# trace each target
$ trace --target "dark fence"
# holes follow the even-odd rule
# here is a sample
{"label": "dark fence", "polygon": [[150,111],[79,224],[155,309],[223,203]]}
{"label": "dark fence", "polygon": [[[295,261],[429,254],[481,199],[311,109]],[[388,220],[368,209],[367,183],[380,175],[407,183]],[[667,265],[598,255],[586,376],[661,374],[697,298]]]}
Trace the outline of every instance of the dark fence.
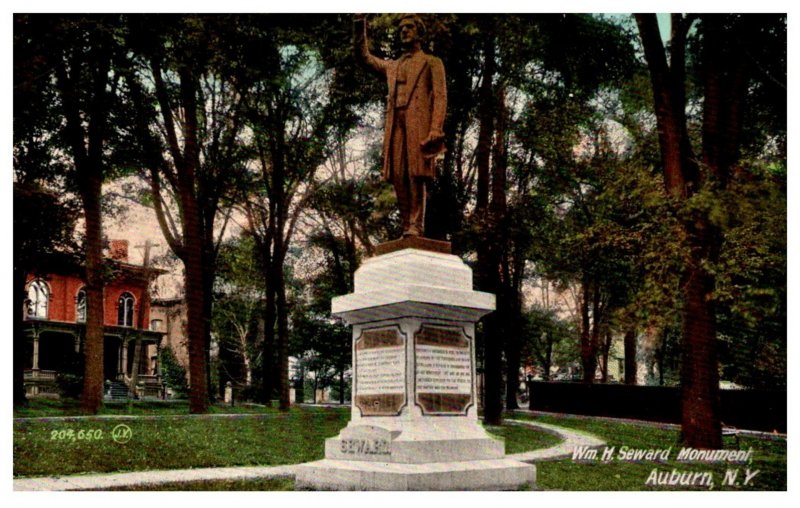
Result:
{"label": "dark fence", "polygon": [[[531,387],[531,410],[609,417],[627,418],[670,423],[680,423],[681,417],[680,387],[634,386],[614,384],[589,384],[562,382],[532,382]],[[722,420],[725,425],[743,429],[786,432],[787,424],[787,392],[783,390],[721,390],[720,399]]]}

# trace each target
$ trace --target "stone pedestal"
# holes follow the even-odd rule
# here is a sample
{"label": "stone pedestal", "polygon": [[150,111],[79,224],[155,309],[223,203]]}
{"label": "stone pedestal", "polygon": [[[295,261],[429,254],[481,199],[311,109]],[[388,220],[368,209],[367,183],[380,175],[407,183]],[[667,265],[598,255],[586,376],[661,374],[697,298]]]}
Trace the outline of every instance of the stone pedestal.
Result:
{"label": "stone pedestal", "polygon": [[324,460],[302,465],[297,470],[296,488],[338,490],[462,490],[513,489],[534,485],[535,466],[505,458],[504,444],[488,435],[478,421],[475,361],[475,322],[495,308],[495,295],[473,291],[471,269],[456,256],[444,252],[411,248],[398,244],[398,249],[367,260],[356,272],[354,293],[332,299],[332,311],[353,326],[353,398],[350,421],[337,437],[326,440]]}

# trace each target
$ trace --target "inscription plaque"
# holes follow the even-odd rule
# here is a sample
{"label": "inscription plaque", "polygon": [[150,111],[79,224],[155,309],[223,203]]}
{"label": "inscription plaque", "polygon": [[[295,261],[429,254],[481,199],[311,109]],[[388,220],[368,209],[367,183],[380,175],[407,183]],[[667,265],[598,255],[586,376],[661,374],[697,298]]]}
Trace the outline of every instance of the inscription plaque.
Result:
{"label": "inscription plaque", "polygon": [[406,383],[405,366],[405,341],[397,327],[364,330],[355,343],[355,404],[361,412],[362,416],[393,416],[399,414],[406,401],[405,390]]}
{"label": "inscription plaque", "polygon": [[460,328],[423,325],[415,335],[415,401],[422,409],[423,414],[440,415],[464,415],[472,402],[473,370],[471,344]]}

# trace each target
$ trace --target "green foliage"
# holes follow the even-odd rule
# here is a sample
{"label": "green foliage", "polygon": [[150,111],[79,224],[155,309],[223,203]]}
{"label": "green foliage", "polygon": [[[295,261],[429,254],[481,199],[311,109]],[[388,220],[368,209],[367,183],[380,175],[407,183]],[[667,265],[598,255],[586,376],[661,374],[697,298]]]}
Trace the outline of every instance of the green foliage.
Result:
{"label": "green foliage", "polygon": [[161,366],[162,377],[167,386],[173,390],[176,398],[183,398],[187,396],[188,392],[188,385],[186,379],[186,371],[178,362],[171,348],[167,346],[160,350],[159,362]]}
{"label": "green foliage", "polygon": [[351,332],[344,324],[329,317],[317,315],[307,309],[298,306],[293,310],[292,346],[293,354],[298,357],[298,371],[302,373],[304,382],[310,383],[310,387],[306,392],[306,398],[313,397],[313,387],[323,389],[329,386],[339,386],[340,378],[350,366],[352,361]]}
{"label": "green foliage", "polygon": [[723,230],[724,238],[719,263],[714,268],[717,279],[715,298],[717,304],[718,332],[723,344],[721,358],[723,377],[747,387],[764,388],[786,387],[787,371],[787,248],[786,195],[785,178],[763,170],[754,164],[747,175],[742,175],[731,183],[721,198],[730,215],[729,225]]}
{"label": "green foliage", "polygon": [[74,230],[78,217],[78,209],[75,203],[54,192],[48,191],[36,185],[15,182],[13,188],[14,224],[14,267],[25,272],[43,267],[48,259],[54,256],[61,256],[65,262],[80,249],[74,238]]}
{"label": "green foliage", "polygon": [[[571,365],[579,360],[579,352],[576,341],[577,333],[574,323],[568,320],[559,318],[554,310],[534,306],[523,313],[522,344],[522,358],[527,359],[526,363],[537,366],[540,371],[539,376],[545,379],[552,379],[556,373],[555,368]],[[546,367],[550,369],[549,373],[543,372]]]}
{"label": "green foliage", "polygon": [[[229,380],[237,387],[247,385],[248,377],[248,367],[251,383],[259,372],[255,367],[260,342],[263,341],[264,279],[259,264],[260,256],[251,237],[243,236],[224,242],[220,247],[217,262],[217,275],[215,281],[215,299],[212,315],[211,328],[219,347],[218,369],[220,389],[223,389]],[[252,398],[252,395],[248,389],[248,398]]]}
{"label": "green foliage", "polygon": [[658,320],[648,330],[640,343],[640,355],[645,367],[645,384],[661,386],[680,386],[680,372],[681,358],[680,354],[681,328],[681,315],[674,311],[655,315]]}
{"label": "green foliage", "polygon": [[[722,27],[742,33],[741,47],[753,74],[743,107],[741,159],[728,181],[710,178],[686,203],[678,203],[664,193],[650,79],[637,55],[638,38],[614,19],[588,15],[476,14],[425,14],[426,49],[443,59],[448,74],[447,151],[429,200],[426,229],[431,237],[451,239],[455,252],[469,260],[490,237],[504,258],[506,292],[513,295],[527,278],[557,281],[561,289],[583,286],[601,292],[602,311],[591,317],[609,330],[649,329],[646,360],[653,367],[653,383],[676,381],[680,277],[689,256],[682,220],[704,216],[720,231],[720,261],[706,264],[716,278],[715,298],[723,377],[751,387],[786,385],[786,18],[781,15],[725,15]],[[196,189],[206,225],[206,252],[216,273],[211,327],[221,346],[220,371],[242,383],[246,358],[258,383],[264,358],[263,302],[286,286],[285,324],[269,329],[288,336],[290,350],[334,385],[351,364],[348,328],[329,319],[329,298],[352,291],[353,273],[375,244],[398,235],[393,192],[378,176],[385,83],[369,75],[352,56],[353,15],[347,14],[312,15],[235,15],[15,16],[14,79],[15,267],[70,245],[79,203],[66,190],[75,187],[73,166],[64,158],[62,106],[52,75],[61,56],[85,51],[80,34],[109,35],[116,52],[112,72],[117,87],[109,119],[108,175],[115,177],[151,167],[142,147],[164,154],[160,108],[151,86],[154,61],[164,69],[166,103],[178,111],[185,101],[184,78],[194,72],[191,94],[198,102],[199,167]],[[494,159],[503,147],[509,164],[503,216],[491,224],[473,212],[476,177],[475,147],[486,44],[493,41],[496,57],[493,102],[503,96],[509,117]],[[525,355],[539,363],[550,339],[556,363],[575,360],[580,329],[567,319],[534,307],[522,320]],[[694,146],[702,144],[702,80],[709,65],[702,53],[707,34],[706,18],[689,33],[687,84],[689,138]],[[378,56],[397,57],[396,14],[368,15],[371,50]],[[231,206],[244,207],[254,220],[240,236],[217,247],[213,242],[223,215]],[[142,102],[132,101],[134,78],[144,84]],[[131,123],[144,118],[149,137]],[[502,109],[490,104],[494,121]],[[88,88],[78,92],[83,102],[91,92]]]}
{"label": "green foliage", "polygon": [[68,398],[77,399],[79,398],[83,387],[83,376],[78,374],[63,373],[59,373],[57,377],[57,384],[60,392],[60,396]]}

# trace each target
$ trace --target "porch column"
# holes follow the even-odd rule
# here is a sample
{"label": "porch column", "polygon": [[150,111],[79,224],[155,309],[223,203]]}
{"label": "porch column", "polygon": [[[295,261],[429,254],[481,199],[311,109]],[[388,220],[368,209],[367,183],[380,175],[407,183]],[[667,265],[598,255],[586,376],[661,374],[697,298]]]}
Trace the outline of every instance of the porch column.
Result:
{"label": "porch column", "polygon": [[39,370],[39,336],[38,332],[34,332],[33,339],[33,349],[32,370]]}
{"label": "porch column", "polygon": [[75,353],[80,353],[80,334],[76,334],[72,337],[74,337],[74,347]]}
{"label": "porch column", "polygon": [[156,342],[156,360],[155,375],[158,376],[159,380],[161,379],[161,372],[160,351],[160,341]]}
{"label": "porch column", "polygon": [[127,369],[127,341],[122,340],[122,367],[121,371],[123,375],[127,375],[128,374]]}
{"label": "porch column", "polygon": [[120,339],[120,344],[118,350],[118,366],[117,373],[118,375],[123,372],[123,347],[122,342]]}

